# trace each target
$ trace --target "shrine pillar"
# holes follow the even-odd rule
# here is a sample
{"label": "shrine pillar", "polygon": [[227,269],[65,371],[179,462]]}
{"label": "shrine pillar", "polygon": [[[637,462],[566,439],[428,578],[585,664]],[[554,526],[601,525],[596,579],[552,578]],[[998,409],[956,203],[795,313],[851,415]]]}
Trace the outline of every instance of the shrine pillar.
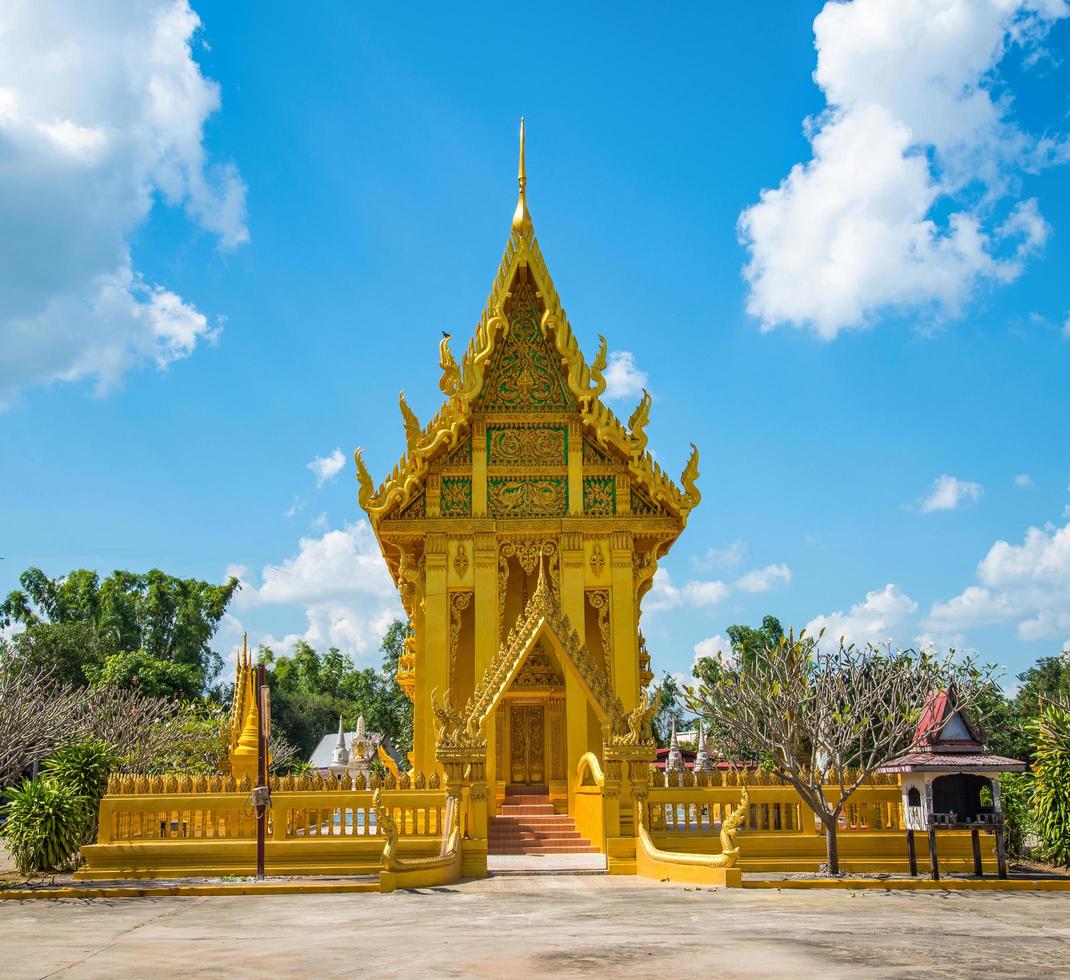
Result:
{"label": "shrine pillar", "polygon": [[[585,634],[584,550],[582,534],[570,532],[562,535],[560,542],[560,579],[561,607],[571,626],[579,635],[582,644]],[[569,812],[573,812],[577,768],[581,758],[588,750],[588,705],[586,693],[581,683],[571,670],[565,670],[566,710],[566,774],[568,781],[568,798]]]}
{"label": "shrine pillar", "polygon": [[[500,641],[500,628],[498,606],[498,544],[494,532],[479,531],[475,533],[474,552],[474,679],[477,686],[496,655]],[[487,741],[486,768],[489,799],[493,801],[496,795],[496,784],[495,775],[497,770],[495,730],[498,723],[498,714],[495,710],[488,721],[485,736]]]}
{"label": "shrine pillar", "polygon": [[[437,690],[439,698],[447,698],[449,689],[449,595],[447,587],[447,536],[441,533],[433,533],[426,536],[425,557],[424,631],[425,639],[424,662],[417,674],[418,692],[422,676],[423,693],[429,706],[431,694]],[[433,714],[428,710],[424,715],[422,730],[416,733],[414,741],[419,747],[416,753],[415,768],[428,775],[436,765],[436,732]]]}
{"label": "shrine pillar", "polygon": [[630,711],[638,703],[639,693],[637,632],[638,625],[636,621],[633,566],[633,539],[630,533],[615,530],[610,536],[611,602],[612,628],[611,632],[612,656],[607,656],[607,662],[611,662],[610,671],[615,691],[625,711]]}

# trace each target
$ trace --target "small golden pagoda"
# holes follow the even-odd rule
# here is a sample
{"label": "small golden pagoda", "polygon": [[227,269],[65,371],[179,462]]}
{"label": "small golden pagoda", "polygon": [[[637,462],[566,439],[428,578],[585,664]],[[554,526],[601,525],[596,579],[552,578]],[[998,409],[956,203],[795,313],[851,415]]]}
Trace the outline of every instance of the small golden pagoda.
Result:
{"label": "small golden pagoda", "polygon": [[406,454],[376,489],[358,448],[356,458],[360,504],[367,514],[414,630],[397,676],[414,705],[413,767],[426,773],[445,762],[446,744],[464,743],[479,756],[490,800],[500,798],[508,784],[544,784],[558,805],[572,804],[579,760],[590,751],[600,758],[609,739],[627,738],[628,718],[653,675],[639,628],[642,602],[656,569],[698,503],[698,453],[694,446],[678,485],[659,468],[646,448],[651,397],[645,392],[625,426],[603,402],[607,356],[605,337],[590,364],[581,352],[538,246],[527,205],[523,126],[520,122],[519,198],[505,252],[482,317],[458,365],[445,333],[440,345],[442,408],[423,426],[401,395]]}

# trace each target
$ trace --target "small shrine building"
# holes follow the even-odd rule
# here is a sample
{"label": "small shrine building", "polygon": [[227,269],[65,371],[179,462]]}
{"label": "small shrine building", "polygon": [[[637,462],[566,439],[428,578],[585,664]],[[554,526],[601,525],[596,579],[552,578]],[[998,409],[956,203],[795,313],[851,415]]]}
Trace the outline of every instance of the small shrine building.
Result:
{"label": "small shrine building", "polygon": [[[406,452],[387,477],[376,487],[357,449],[359,495],[413,628],[397,677],[414,706],[413,769],[432,772],[440,761],[443,732],[459,727],[486,744],[486,781],[491,800],[503,798],[506,786],[543,786],[559,807],[573,796],[579,759],[590,751],[602,760],[605,739],[623,731],[653,673],[640,630],[641,605],[659,562],[679,536],[699,499],[697,451],[694,447],[678,483],[664,473],[646,446],[651,397],[645,392],[625,425],[605,403],[606,338],[589,362],[580,349],[535,236],[527,203],[523,121],[520,142],[519,198],[503,257],[475,333],[458,363],[445,333],[439,348],[443,404],[433,418],[422,424],[401,395]],[[532,600],[545,575],[545,615],[533,617]]]}

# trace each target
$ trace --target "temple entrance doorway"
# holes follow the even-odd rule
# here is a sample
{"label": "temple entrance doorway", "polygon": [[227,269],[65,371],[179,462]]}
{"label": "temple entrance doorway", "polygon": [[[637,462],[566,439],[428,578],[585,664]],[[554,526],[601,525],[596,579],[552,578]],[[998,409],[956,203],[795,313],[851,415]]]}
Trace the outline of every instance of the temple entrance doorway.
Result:
{"label": "temple entrance doorway", "polygon": [[496,812],[488,823],[488,869],[493,873],[544,871],[605,871],[605,857],[591,841],[581,835],[568,811],[565,677],[562,665],[549,640],[544,637],[535,644],[495,708],[495,736]]}
{"label": "temple entrance doorway", "polygon": [[543,703],[527,703],[515,702],[511,707],[510,758],[510,782],[515,785],[542,785],[545,781],[546,772],[545,731],[545,709]]}

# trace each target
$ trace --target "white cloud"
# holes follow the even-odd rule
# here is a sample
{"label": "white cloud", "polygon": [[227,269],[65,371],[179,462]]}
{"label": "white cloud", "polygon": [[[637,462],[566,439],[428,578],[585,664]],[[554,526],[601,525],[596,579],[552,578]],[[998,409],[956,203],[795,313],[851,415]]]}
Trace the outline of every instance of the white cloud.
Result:
{"label": "white cloud", "polygon": [[732,659],[732,653],[730,641],[722,635],[718,634],[699,641],[693,647],[694,658],[692,664],[692,670],[700,658],[705,657],[715,658],[721,656],[727,659]]}
{"label": "white cloud", "polygon": [[370,528],[365,521],[357,521],[342,529],[300,539],[297,554],[276,565],[267,565],[261,570],[259,587],[247,579],[247,568],[233,565],[227,572],[242,578],[242,587],[234,601],[234,610],[245,613],[267,606],[292,606],[303,611],[305,626],[303,633],[295,630],[278,638],[268,633],[256,641],[285,649],[301,638],[319,648],[334,645],[357,654],[373,651],[392,620],[403,615],[399,599]]}
{"label": "white cloud", "polygon": [[1070,339],[1070,313],[1068,313],[1066,318],[1063,324],[1062,331],[1062,336],[1065,338]]}
{"label": "white cloud", "polygon": [[292,503],[283,514],[288,518],[291,519],[297,515],[304,508],[305,504],[299,497],[295,496]]}
{"label": "white cloud", "polygon": [[605,397],[611,399],[639,397],[647,383],[647,374],[638,368],[633,353],[626,351],[616,351],[609,354],[607,367],[604,373],[606,384]]}
{"label": "white cloud", "polygon": [[326,512],[322,512],[310,521],[310,528],[315,531],[325,531],[329,524]]}
{"label": "white cloud", "polygon": [[949,633],[980,625],[1015,621],[1018,637],[1025,641],[1056,638],[1070,630],[1070,522],[1060,528],[1049,524],[1043,528],[1029,527],[1020,546],[1002,540],[995,542],[978,565],[977,576],[979,584],[971,585],[949,600],[933,603],[926,627],[937,633]]}
{"label": "white cloud", "polygon": [[234,166],[211,163],[203,145],[204,123],[220,106],[219,86],[202,75],[189,46],[201,22],[185,0],[157,0],[133,5],[117,0],[87,4],[9,3],[0,22],[0,223],[4,230],[0,279],[0,405],[26,386],[94,378],[98,394],[107,391],[134,365],[152,363],[162,370],[218,336],[221,320],[213,323],[190,302],[162,285],[145,280],[134,266],[129,242],[158,199],[184,210],[227,249],[246,241],[244,186]]}
{"label": "white cloud", "polygon": [[654,613],[684,606],[711,606],[723,601],[730,595],[729,587],[723,582],[718,580],[692,580],[679,587],[672,583],[668,569],[661,568],[655,574],[650,591],[644,603],[644,612]]}
{"label": "white cloud", "polygon": [[702,557],[697,557],[692,560],[696,568],[703,570],[711,570],[715,568],[725,568],[737,566],[747,553],[747,544],[741,540],[737,540],[720,549],[712,547],[708,548]]}
{"label": "white cloud", "polygon": [[345,463],[345,458],[340,449],[337,448],[325,457],[317,457],[307,464],[307,468],[314,473],[317,487],[321,487],[339,474]]}
{"label": "white cloud", "polygon": [[786,584],[791,581],[792,573],[786,565],[771,565],[746,573],[730,585],[722,580],[705,580],[693,579],[680,586],[675,585],[668,570],[661,567],[655,574],[650,591],[644,602],[644,612],[652,614],[680,607],[711,607],[722,603],[735,592],[759,593],[767,591],[779,584]]}
{"label": "white cloud", "polygon": [[1023,473],[1015,476],[1014,481],[1015,485],[1022,488],[1028,488],[1033,486],[1033,479],[1029,474]]}
{"label": "white cloud", "polygon": [[781,584],[789,584],[792,579],[792,572],[786,564],[770,564],[761,569],[752,570],[738,579],[734,585],[737,590],[750,593],[764,593]]}
{"label": "white cloud", "polygon": [[888,584],[882,589],[868,592],[864,601],[854,604],[846,613],[842,610],[825,615],[818,615],[806,625],[807,634],[816,636],[823,627],[827,642],[837,643],[843,637],[845,642],[857,644],[895,642],[899,634],[917,610],[917,603],[908,596],[895,584]]}
{"label": "white cloud", "polygon": [[967,501],[976,501],[983,494],[983,488],[979,483],[960,480],[951,475],[943,474],[936,479],[928,496],[919,501],[920,510],[925,513],[944,510],[954,510]]}
{"label": "white cloud", "polygon": [[814,22],[818,56],[815,80],[826,96],[826,111],[804,123],[812,148],[812,160],[795,166],[777,188],[762,190],[759,202],[740,214],[739,232],[749,254],[744,273],[750,289],[746,308],[767,330],[783,324],[809,328],[827,340],[848,328],[864,326],[886,309],[929,311],[954,317],[982,281],[1006,282],[1019,276],[1026,258],[1045,244],[1049,229],[1033,199],[1014,201],[1017,173],[1060,160],[1067,154],[1065,144],[1026,135],[1009,117],[1011,98],[994,93],[994,73],[1011,41],[1034,50],[1053,21],[1070,13],[1063,0],[857,0],[851,4],[828,2]]}

